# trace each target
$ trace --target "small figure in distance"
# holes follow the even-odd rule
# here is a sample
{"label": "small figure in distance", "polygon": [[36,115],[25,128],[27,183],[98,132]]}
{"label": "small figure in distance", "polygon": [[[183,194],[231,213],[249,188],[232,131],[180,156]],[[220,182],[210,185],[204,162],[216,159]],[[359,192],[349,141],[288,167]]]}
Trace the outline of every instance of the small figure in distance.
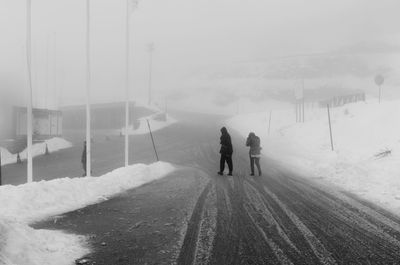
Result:
{"label": "small figure in distance", "polygon": [[226,128],[222,127],[220,131],[221,131],[220,143],[221,145],[220,152],[221,156],[220,161],[220,171],[217,173],[222,176],[225,168],[225,161],[228,165],[229,171],[228,176],[232,176],[233,168],[233,164],[232,159],[233,149],[231,141],[231,138]]}
{"label": "small figure in distance", "polygon": [[251,176],[254,176],[254,162],[256,165],[258,170],[259,176],[262,176],[262,173],[260,165],[261,150],[260,143],[260,137],[256,136],[254,132],[250,132],[246,141],[246,146],[250,147],[249,153],[251,172]]}
{"label": "small figure in distance", "polygon": [[84,172],[85,173],[81,176],[85,176],[87,175],[86,168],[86,141],[84,141],[84,146],[82,154],[81,161]]}

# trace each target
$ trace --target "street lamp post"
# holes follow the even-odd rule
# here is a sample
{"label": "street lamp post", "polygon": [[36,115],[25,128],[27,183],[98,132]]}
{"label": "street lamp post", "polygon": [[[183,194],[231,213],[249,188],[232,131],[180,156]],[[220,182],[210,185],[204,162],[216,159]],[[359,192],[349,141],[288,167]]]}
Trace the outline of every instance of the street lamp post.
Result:
{"label": "street lamp post", "polygon": [[31,69],[31,0],[27,0],[26,5],[26,48],[27,70],[27,86],[28,90],[27,111],[27,182],[29,183],[33,181],[32,150],[32,92]]}
{"label": "street lamp post", "polygon": [[91,129],[90,125],[91,121],[90,104],[90,96],[91,80],[91,76],[90,53],[90,0],[86,0],[86,176],[91,176]]}
{"label": "street lamp post", "polygon": [[130,63],[129,65],[130,51],[129,47],[130,45],[130,19],[129,21],[131,11],[130,10],[130,4],[129,0],[127,0],[126,3],[127,4],[126,11],[126,65],[126,71],[125,76],[126,74],[125,87],[125,163],[124,163],[126,168],[129,164],[129,137],[128,133],[129,119],[129,81]]}
{"label": "street lamp post", "polygon": [[147,47],[149,54],[149,72],[148,95],[148,103],[149,107],[151,105],[152,97],[152,87],[151,89],[152,83],[152,57],[154,50],[154,43],[149,43]]}
{"label": "street lamp post", "polygon": [[124,145],[125,153],[125,159],[124,164],[126,168],[129,164],[129,136],[128,132],[129,122],[129,96],[130,80],[129,76],[130,72],[130,31],[130,18],[133,11],[137,8],[138,2],[135,0],[126,0],[126,33],[125,31],[126,37],[126,54],[125,65],[126,63],[125,70],[126,70],[125,75],[126,80],[125,81],[125,141]]}

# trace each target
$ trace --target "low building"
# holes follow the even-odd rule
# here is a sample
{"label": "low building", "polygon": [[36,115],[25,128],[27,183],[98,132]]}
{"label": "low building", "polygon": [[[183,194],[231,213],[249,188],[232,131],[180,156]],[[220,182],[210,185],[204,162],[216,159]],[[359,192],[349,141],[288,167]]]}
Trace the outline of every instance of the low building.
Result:
{"label": "low building", "polygon": [[[34,108],[32,111],[32,127],[33,139],[37,140],[41,140],[62,135],[62,124],[63,120],[61,111],[57,110],[42,109]],[[27,107],[13,107],[13,124],[14,138],[19,138],[27,136]]]}

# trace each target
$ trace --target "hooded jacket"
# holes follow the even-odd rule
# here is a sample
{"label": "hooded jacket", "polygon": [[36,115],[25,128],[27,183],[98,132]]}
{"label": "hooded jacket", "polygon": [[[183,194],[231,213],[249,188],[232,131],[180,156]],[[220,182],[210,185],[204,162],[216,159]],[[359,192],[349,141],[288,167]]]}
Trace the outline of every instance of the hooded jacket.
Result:
{"label": "hooded jacket", "polygon": [[221,129],[221,133],[220,142],[221,146],[220,153],[223,155],[232,155],[233,151],[232,143],[231,142],[231,138],[225,127],[222,127]]}
{"label": "hooded jacket", "polygon": [[253,133],[250,133],[246,141],[246,146],[248,146],[250,147],[249,154],[252,156],[260,156],[261,150],[262,149],[260,146],[260,138]]}

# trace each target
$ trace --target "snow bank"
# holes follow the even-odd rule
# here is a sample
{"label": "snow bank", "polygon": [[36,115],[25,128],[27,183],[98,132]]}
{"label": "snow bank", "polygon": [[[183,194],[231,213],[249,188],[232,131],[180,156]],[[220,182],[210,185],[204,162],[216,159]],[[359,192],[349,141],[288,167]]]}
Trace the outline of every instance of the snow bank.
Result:
{"label": "snow bank", "polygon": [[[72,147],[72,144],[63,138],[56,137],[45,141],[41,143],[34,144],[32,147],[32,155],[33,157],[45,154],[46,150],[46,144],[48,149],[49,153]],[[2,165],[10,164],[18,162],[17,161],[17,154],[11,154],[7,149],[0,147],[1,154],[2,158]],[[27,149],[26,149],[21,152],[20,153],[20,157],[23,161],[23,159],[27,159]]]}
{"label": "snow bank", "polygon": [[87,254],[89,250],[86,246],[85,237],[65,233],[60,231],[46,230],[36,230],[23,223],[2,219],[0,219],[0,264],[11,265],[51,265],[55,264],[60,265],[71,265],[73,261]]}
{"label": "snow bank", "polygon": [[0,264],[34,265],[39,264],[71,264],[76,259],[84,255],[89,251],[83,237],[64,233],[59,231],[35,230],[29,227],[29,223],[74,210],[105,200],[109,197],[163,177],[174,170],[173,165],[163,162],[159,162],[149,165],[139,164],[117,169],[100,177],[70,178],[56,179],[48,181],[35,182],[16,186],[8,185],[0,187],[0,201],[5,202],[0,209]]}
{"label": "snow bank", "polygon": [[111,196],[160,178],[171,172],[174,168],[171,164],[160,162],[150,165],[138,164],[124,168],[120,168],[99,177],[69,178],[60,178],[47,181],[34,182],[17,186],[10,185],[0,186],[0,200],[9,202],[0,208],[0,216],[10,219],[17,219],[18,221],[31,222],[55,215],[81,208],[88,205],[93,204],[106,199]]}
{"label": "snow bank", "polygon": [[237,116],[228,121],[229,126],[240,132],[243,136],[247,136],[250,131],[254,131],[262,137],[263,153],[267,155],[297,169],[302,169],[305,176],[310,176],[318,179],[322,179],[381,205],[400,214],[400,156],[400,101],[393,101],[380,104],[376,102],[362,102],[331,109],[332,128],[335,151],[331,151],[327,110],[316,108],[312,109],[308,108],[305,113],[306,123],[295,123],[295,114],[293,110],[272,111],[270,135],[267,135],[268,129],[269,113],[260,113]]}
{"label": "snow bank", "polygon": [[[140,135],[149,133],[149,129],[148,127],[147,120],[149,121],[152,132],[159,130],[160,130],[173,124],[177,122],[176,120],[170,117],[167,117],[166,121],[164,121],[156,119],[157,116],[162,114],[158,113],[157,113],[152,115],[138,119],[139,125],[136,129],[131,126],[128,127],[128,134],[131,135]],[[120,129],[117,133],[121,132],[122,135],[125,135],[125,127]]]}

